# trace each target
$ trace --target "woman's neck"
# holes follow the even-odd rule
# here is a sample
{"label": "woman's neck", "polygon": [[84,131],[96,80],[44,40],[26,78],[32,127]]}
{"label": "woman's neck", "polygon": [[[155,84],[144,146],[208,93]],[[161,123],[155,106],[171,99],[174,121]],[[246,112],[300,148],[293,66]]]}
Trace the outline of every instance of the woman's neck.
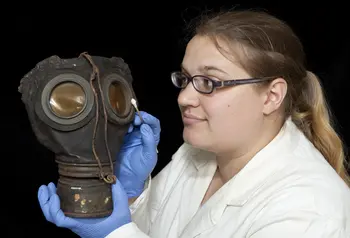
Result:
{"label": "woman's neck", "polygon": [[280,131],[280,127],[269,127],[271,128],[260,135],[262,136],[257,136],[258,139],[246,144],[250,145],[240,149],[233,152],[221,153],[217,154],[216,158],[218,167],[217,171],[224,184],[228,181],[242,170],[246,165],[256,154],[273,140]]}
{"label": "woman's neck", "polygon": [[247,163],[253,158],[256,153],[256,152],[251,151],[237,156],[226,156],[218,155],[216,158],[218,167],[217,169],[218,174],[220,177],[223,183],[225,183],[241,171],[242,167],[243,169]]}

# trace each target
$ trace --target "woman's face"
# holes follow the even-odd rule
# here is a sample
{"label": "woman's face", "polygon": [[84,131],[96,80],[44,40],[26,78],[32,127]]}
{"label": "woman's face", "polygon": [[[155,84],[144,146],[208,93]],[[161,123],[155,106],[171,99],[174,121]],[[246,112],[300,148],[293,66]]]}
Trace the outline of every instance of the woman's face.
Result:
{"label": "woman's face", "polygon": [[[266,94],[259,92],[254,86],[249,84],[218,89],[209,95],[198,93],[190,82],[186,88],[181,91],[178,97],[178,102],[180,106],[184,127],[183,136],[185,141],[195,147],[218,153],[230,153],[234,150],[246,145],[252,140],[256,139],[261,131],[263,123],[264,112],[263,112],[266,101]],[[205,37],[195,36],[188,44],[182,64],[183,71],[191,76],[200,74],[207,76],[214,80],[222,81],[236,79],[250,79],[251,75],[234,63],[226,58],[219,52],[211,40]]]}

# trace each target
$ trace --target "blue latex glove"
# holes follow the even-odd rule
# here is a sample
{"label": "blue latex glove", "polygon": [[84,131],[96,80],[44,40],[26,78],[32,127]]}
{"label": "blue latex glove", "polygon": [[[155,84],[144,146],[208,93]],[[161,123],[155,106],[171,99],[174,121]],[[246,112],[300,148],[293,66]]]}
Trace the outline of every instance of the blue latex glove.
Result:
{"label": "blue latex glove", "polygon": [[83,238],[99,238],[104,237],[116,229],[126,224],[131,222],[131,216],[129,208],[127,195],[119,181],[117,180],[116,184],[112,184],[112,195],[114,208],[112,213],[109,217],[93,219],[94,218],[71,218],[65,216],[60,207],[60,200],[56,192],[56,187],[53,183],[49,183],[48,186],[42,185],[38,191],[38,197],[39,203],[46,220],[54,224],[59,227],[67,228]]}
{"label": "blue latex glove", "polygon": [[143,124],[137,113],[135,118],[132,124],[131,124],[128,132],[124,138],[124,142],[118,155],[115,171],[117,176],[125,190],[129,198],[136,197],[142,193],[145,181],[153,170],[157,162],[157,146],[159,142],[161,129],[159,120],[146,112],[140,112],[144,122]]}

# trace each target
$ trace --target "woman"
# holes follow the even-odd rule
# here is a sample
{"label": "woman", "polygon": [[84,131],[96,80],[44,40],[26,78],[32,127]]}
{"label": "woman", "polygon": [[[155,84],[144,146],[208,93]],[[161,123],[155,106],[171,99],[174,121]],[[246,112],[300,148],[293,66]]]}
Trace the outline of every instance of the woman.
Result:
{"label": "woman", "polygon": [[182,89],[178,98],[184,125],[183,136],[185,142],[174,155],[170,163],[152,180],[148,178],[156,163],[157,158],[156,147],[159,141],[160,126],[158,120],[147,113],[143,113],[144,121],[142,126],[139,117],[135,118],[133,130],[127,135],[124,147],[119,155],[118,181],[113,187],[114,211],[110,217],[96,220],[73,219],[64,216],[59,206],[59,199],[52,183],[39,189],[39,201],[46,219],[61,227],[66,227],[82,237],[228,237],[270,238],[279,237],[328,237],[347,238],[350,233],[350,192],[341,141],[332,127],[320,84],[316,76],[305,68],[302,45],[290,28],[279,20],[265,13],[246,11],[234,11],[217,15],[202,22],[197,26],[195,34],[188,44],[180,71],[171,74],[174,85]]}

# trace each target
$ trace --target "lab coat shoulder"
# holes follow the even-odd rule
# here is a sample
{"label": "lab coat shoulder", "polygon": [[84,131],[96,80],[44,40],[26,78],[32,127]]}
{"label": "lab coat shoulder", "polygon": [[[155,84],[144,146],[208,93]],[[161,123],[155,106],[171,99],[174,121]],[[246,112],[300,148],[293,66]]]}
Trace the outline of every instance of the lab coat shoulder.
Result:
{"label": "lab coat shoulder", "polygon": [[173,155],[169,163],[151,180],[152,184],[149,195],[149,205],[152,210],[151,214],[152,214],[151,220],[153,220],[163,203],[174,188],[177,184],[178,181],[181,176],[185,176],[188,171],[189,167],[194,167],[193,162],[190,158],[195,154],[199,153],[199,151],[185,143],[179,147],[179,148]]}
{"label": "lab coat shoulder", "polygon": [[303,137],[296,148],[288,154],[281,154],[281,166],[261,187],[257,192],[253,202],[260,200],[262,204],[251,226],[248,237],[255,238],[269,237],[273,238],[281,234],[285,233],[285,238],[294,237],[306,237],[350,238],[350,189],[323,157],[314,147],[310,142]]}

